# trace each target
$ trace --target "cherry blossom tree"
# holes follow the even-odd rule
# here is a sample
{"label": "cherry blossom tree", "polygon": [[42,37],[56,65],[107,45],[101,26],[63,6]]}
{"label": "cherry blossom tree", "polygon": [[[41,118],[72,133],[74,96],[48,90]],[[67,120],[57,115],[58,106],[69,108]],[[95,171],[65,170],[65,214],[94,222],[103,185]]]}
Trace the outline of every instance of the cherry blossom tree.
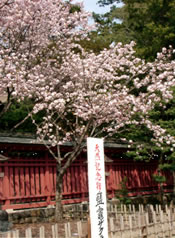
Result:
{"label": "cherry blossom tree", "polygon": [[[0,4],[0,94],[7,94],[7,101],[0,115],[7,111],[13,99],[16,98],[20,100],[27,98],[33,98],[36,100],[36,104],[39,105],[40,97],[37,91],[28,91],[30,84],[38,82],[41,88],[51,84],[53,79],[53,86],[57,93],[59,85],[56,86],[55,77],[65,57],[69,55],[71,51],[80,51],[78,42],[88,36],[87,33],[91,28],[88,23],[89,13],[83,10],[83,5],[78,3],[74,5],[71,0],[66,1],[60,0],[2,0]],[[57,218],[62,217],[62,211],[57,208],[56,216]],[[57,178],[62,177],[59,170]],[[60,155],[58,155],[57,162],[60,158]],[[41,72],[45,66],[44,73]],[[57,183],[57,187],[62,186]],[[66,77],[63,81],[67,82]],[[36,108],[34,108],[34,112],[36,112]],[[30,112],[28,116],[32,116]],[[60,106],[61,104],[61,97],[60,99]]]}
{"label": "cherry blossom tree", "polygon": [[[172,49],[163,49],[154,62],[147,62],[135,56],[134,47],[134,41],[124,46],[120,43],[102,51],[98,54],[87,52],[79,45],[79,40],[85,38],[89,29],[88,20],[89,14],[83,11],[82,6],[77,10],[72,9],[71,1],[37,0],[33,1],[27,0],[16,0],[12,1],[5,1],[0,9],[2,17],[1,26],[1,68],[0,93],[8,88],[13,96],[23,100],[26,96],[34,101],[34,108],[29,114],[37,128],[37,137],[48,149],[57,162],[56,191],[56,219],[60,220],[62,216],[62,185],[63,177],[67,169],[81,152],[85,145],[87,137],[99,137],[108,138],[120,132],[125,125],[142,123],[153,131],[153,139],[160,145],[163,140],[175,148],[175,139],[158,125],[154,124],[149,120],[148,113],[154,108],[155,104],[170,100],[172,96],[171,87],[175,85],[175,61],[171,60]],[[72,146],[68,153],[62,154],[60,147],[66,142],[71,142]],[[42,123],[38,124],[34,119],[34,115],[43,111]]]}
{"label": "cherry blossom tree", "polygon": [[[52,0],[2,0],[0,4],[0,95],[7,95],[7,100],[1,113],[1,115],[8,110],[13,98],[16,96],[16,92],[25,85],[22,84],[23,79],[27,80],[27,76],[32,68],[44,60],[48,60],[51,54],[53,56],[56,46],[60,56],[67,50],[73,48],[73,42],[78,41],[86,36],[86,33],[90,28],[88,24],[88,17],[90,14],[84,11],[80,4],[76,9],[73,9],[72,1]],[[60,44],[55,45],[56,42]]]}
{"label": "cherry blossom tree", "polygon": [[[45,144],[57,162],[56,197],[56,215],[61,214],[62,184],[63,177],[67,169],[81,152],[85,144],[87,137],[99,137],[108,138],[120,132],[125,125],[134,124],[143,124],[153,131],[153,136],[152,140],[156,140],[159,146],[162,140],[169,145],[171,143],[173,149],[175,146],[175,138],[167,134],[165,130],[158,125],[153,124],[149,119],[148,115],[149,111],[153,109],[155,105],[163,101],[169,101],[172,97],[171,87],[175,85],[174,69],[175,63],[171,58],[171,47],[169,50],[163,49],[154,62],[150,63],[135,57],[133,48],[135,44],[132,42],[126,46],[120,43],[115,46],[111,46],[109,50],[105,49],[99,54],[85,52],[79,45],[79,52],[70,51],[62,57],[61,65],[57,58],[45,61],[33,68],[20,91],[27,96],[35,97],[35,104],[31,116],[41,111],[45,112],[42,123],[38,124],[33,120],[37,127],[37,132],[39,140]],[[68,141],[72,143],[72,150],[63,155],[59,147]],[[55,146],[56,150],[52,150]]]}

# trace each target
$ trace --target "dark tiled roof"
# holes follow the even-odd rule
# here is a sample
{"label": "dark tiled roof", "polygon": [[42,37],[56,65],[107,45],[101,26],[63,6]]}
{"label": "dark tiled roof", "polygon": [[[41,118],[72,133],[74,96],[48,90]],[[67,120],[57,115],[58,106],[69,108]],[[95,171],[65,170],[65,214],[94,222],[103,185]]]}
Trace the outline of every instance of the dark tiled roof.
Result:
{"label": "dark tiled roof", "polygon": [[[4,143],[19,144],[34,144],[32,145],[36,144],[41,145],[44,144],[40,141],[36,139],[32,138],[20,137],[4,136],[0,136],[0,143]],[[105,147],[110,148],[128,148],[127,144],[123,144],[112,142],[106,142],[104,143]],[[73,143],[71,142],[66,142],[62,145],[67,146],[72,146]]]}

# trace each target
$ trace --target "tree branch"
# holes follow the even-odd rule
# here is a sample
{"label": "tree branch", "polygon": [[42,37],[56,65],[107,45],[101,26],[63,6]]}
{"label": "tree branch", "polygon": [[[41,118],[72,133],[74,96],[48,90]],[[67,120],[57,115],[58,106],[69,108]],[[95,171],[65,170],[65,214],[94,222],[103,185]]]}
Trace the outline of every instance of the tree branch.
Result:
{"label": "tree branch", "polygon": [[87,124],[84,130],[84,131],[81,136],[77,145],[72,153],[71,153],[66,162],[62,168],[63,169],[59,172],[63,175],[66,170],[77,157],[81,152],[84,146],[85,145],[82,145],[88,130],[92,122],[92,119],[90,119]]}

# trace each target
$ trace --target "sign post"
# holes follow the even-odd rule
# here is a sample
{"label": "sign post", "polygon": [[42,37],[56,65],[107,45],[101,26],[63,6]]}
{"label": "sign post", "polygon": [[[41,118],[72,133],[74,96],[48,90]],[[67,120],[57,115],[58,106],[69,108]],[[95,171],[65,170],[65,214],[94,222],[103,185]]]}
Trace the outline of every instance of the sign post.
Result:
{"label": "sign post", "polygon": [[106,195],[105,173],[104,158],[104,144],[103,139],[92,138],[88,138],[87,141],[88,163],[88,172],[89,194],[90,209],[91,231],[91,238],[108,238],[108,229],[107,216]]}

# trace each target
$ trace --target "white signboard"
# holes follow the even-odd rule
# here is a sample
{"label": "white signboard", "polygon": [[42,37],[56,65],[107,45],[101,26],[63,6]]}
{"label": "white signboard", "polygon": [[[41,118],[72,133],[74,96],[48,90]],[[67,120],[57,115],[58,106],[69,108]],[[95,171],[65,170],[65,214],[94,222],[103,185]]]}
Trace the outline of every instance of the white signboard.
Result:
{"label": "white signboard", "polygon": [[104,146],[103,139],[89,138],[87,140],[88,163],[88,171],[89,193],[90,210],[91,230],[91,238],[108,238],[108,230],[107,217],[106,196],[105,174],[104,163]]}

